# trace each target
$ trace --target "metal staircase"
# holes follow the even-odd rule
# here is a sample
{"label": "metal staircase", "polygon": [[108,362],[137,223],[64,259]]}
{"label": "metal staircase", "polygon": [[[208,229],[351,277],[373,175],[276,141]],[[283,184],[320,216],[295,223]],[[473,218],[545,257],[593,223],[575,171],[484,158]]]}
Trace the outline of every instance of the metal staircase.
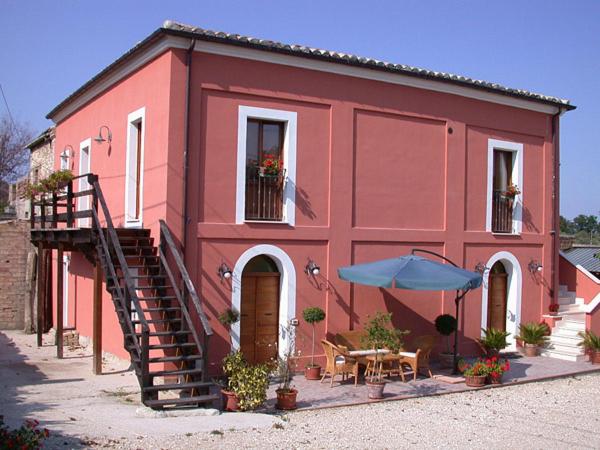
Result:
{"label": "metal staircase", "polygon": [[[111,295],[124,338],[124,347],[128,351],[140,385],[142,403],[155,409],[196,406],[217,401],[220,397],[211,388],[214,384],[207,380],[207,351],[209,338],[213,333],[179,251],[165,222],[160,220],[160,241],[157,247],[148,229],[115,228],[97,177],[92,174],[86,174],[91,189],[80,193],[73,192],[73,181],[69,183],[64,194],[53,194],[52,199],[44,198],[32,202],[32,242],[52,248],[59,244],[73,251],[82,251],[87,258],[101,265],[107,290]],[[76,211],[74,201],[85,195],[90,195],[90,210]],[[91,217],[91,228],[79,228],[73,226],[76,219]],[[200,326],[195,326],[191,315],[198,319]],[[35,217],[35,206],[41,214]]]}

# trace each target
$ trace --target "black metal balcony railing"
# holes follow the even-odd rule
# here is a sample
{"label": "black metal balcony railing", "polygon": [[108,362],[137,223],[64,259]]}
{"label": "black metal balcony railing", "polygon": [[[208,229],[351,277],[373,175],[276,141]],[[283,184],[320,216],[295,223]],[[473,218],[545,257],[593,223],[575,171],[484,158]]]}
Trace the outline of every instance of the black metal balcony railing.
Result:
{"label": "black metal balcony railing", "polygon": [[257,173],[248,173],[246,179],[246,190],[245,213],[246,220],[282,221],[284,179],[284,175],[261,175]]}
{"label": "black metal balcony railing", "polygon": [[493,191],[492,214],[492,232],[499,233],[512,233],[513,229],[513,214],[514,198],[506,196],[503,191]]}

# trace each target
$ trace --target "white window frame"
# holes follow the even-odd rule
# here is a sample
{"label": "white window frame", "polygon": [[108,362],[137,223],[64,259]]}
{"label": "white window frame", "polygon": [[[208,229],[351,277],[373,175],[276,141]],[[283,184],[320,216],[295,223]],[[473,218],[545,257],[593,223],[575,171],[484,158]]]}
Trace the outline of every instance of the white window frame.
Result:
{"label": "white window frame", "polygon": [[[124,206],[125,228],[141,228],[143,224],[143,212],[144,174],[145,135],[146,131],[145,106],[127,115],[127,141],[125,165],[125,190],[124,192],[125,198]],[[140,177],[139,183],[140,185],[140,213],[138,219],[130,219],[129,214],[129,205],[130,171],[130,159],[131,153],[136,147],[136,137],[135,133],[137,130],[135,126],[136,122],[141,122],[142,126],[141,146]]]}
{"label": "white window frame", "polygon": [[70,150],[66,149],[61,152],[60,157],[60,170],[69,170],[70,168],[70,156],[69,151]]}
{"label": "white window frame", "polygon": [[487,183],[486,227],[486,232],[492,232],[492,215],[493,193],[494,159],[494,150],[498,150],[507,151],[512,153],[512,183],[518,187],[521,193],[515,197],[513,209],[513,216],[512,231],[510,234],[517,235],[521,234],[522,230],[523,199],[524,193],[523,158],[523,144],[509,141],[504,141],[493,139],[488,139]]}
{"label": "white window frame", "polygon": [[284,183],[282,220],[278,222],[269,221],[269,223],[284,223],[291,226],[295,225],[296,150],[297,128],[297,112],[244,106],[239,106],[238,121],[237,177],[236,192],[236,224],[242,224],[246,222],[262,222],[254,220],[245,220],[246,171],[246,140],[248,119],[279,121],[284,123],[283,157],[284,167],[286,171]]}
{"label": "white window frame", "polygon": [[[88,138],[80,143],[79,150],[79,175],[82,175],[86,173],[91,173],[91,163],[92,149],[91,138]],[[77,207],[78,211],[90,210],[92,206],[90,196],[79,197]],[[82,177],[78,179],[78,192],[91,189],[91,186],[88,181],[87,177]],[[91,227],[91,218],[87,217],[78,219],[78,227]],[[86,147],[87,149],[87,168],[83,171],[83,160],[82,156]]]}

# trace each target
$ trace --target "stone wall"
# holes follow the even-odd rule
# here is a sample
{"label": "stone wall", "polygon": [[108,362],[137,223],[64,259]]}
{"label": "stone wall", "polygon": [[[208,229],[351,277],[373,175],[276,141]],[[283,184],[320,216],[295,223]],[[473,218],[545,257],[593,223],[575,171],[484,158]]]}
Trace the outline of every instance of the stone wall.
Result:
{"label": "stone wall", "polygon": [[29,225],[27,221],[14,220],[10,221],[0,222],[0,329],[23,329],[25,310],[31,301],[28,271],[28,254],[32,249],[29,239]]}

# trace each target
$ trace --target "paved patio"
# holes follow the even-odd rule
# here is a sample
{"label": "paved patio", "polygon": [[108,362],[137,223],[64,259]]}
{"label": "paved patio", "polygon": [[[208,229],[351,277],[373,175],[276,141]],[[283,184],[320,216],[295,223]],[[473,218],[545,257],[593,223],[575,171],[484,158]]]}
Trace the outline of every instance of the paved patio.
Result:
{"label": "paved patio", "polygon": [[[354,379],[350,377],[342,383],[340,374],[336,378],[333,387],[330,387],[330,380],[328,376],[322,384],[318,381],[307,381],[302,374],[294,376],[292,384],[299,391],[297,399],[299,410],[307,410],[360,404],[427,396],[440,395],[479,389],[486,389],[576,375],[592,372],[600,372],[600,366],[585,362],[573,362],[543,357],[526,357],[516,353],[508,354],[511,368],[504,376],[502,385],[487,385],[483,388],[470,388],[464,382],[453,384],[419,376],[416,381],[412,381],[412,372],[406,375],[406,383],[397,376],[385,379],[388,381],[385,388],[383,400],[369,400],[367,396],[367,388],[361,375],[358,386],[354,387]],[[279,386],[274,384],[269,387],[268,399],[266,409],[274,408],[276,395],[275,390]],[[440,375],[450,376],[450,371],[432,366],[433,376]]]}

